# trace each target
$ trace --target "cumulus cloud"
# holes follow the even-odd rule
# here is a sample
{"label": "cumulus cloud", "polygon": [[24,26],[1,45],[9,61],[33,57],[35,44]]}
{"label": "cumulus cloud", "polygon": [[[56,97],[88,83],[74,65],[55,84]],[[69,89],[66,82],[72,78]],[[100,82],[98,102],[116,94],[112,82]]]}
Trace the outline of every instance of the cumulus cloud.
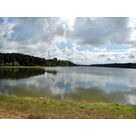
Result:
{"label": "cumulus cloud", "polygon": [[[79,64],[88,64],[105,63],[128,62],[135,62],[135,56],[136,50],[133,46],[136,42],[136,30],[135,32],[136,21],[135,19],[125,18],[60,18],[52,17],[54,18],[47,17],[45,18],[0,18],[0,52],[18,52],[46,58],[47,59],[55,57],[72,61]],[[114,51],[112,50],[108,51],[106,47],[101,47],[101,45],[107,45],[109,44],[127,45],[132,45],[129,49],[125,49],[122,51]],[[71,41],[71,48],[66,47],[60,48],[57,46],[61,43],[65,44],[69,41]],[[77,48],[81,46],[86,48],[86,50],[80,50]],[[93,49],[89,50],[88,47],[93,47]]]}
{"label": "cumulus cloud", "polygon": [[74,26],[74,30],[72,31],[68,31],[68,36],[72,39],[78,44],[83,45],[88,45],[95,46],[102,45],[108,43],[126,44],[127,44],[130,42],[129,38],[131,31],[131,29],[128,24],[129,22],[129,18],[120,18],[110,17],[108,18],[76,18],[76,20]]}
{"label": "cumulus cloud", "polygon": [[11,22],[16,22],[16,24],[13,29],[14,33],[12,35],[11,40],[26,42],[30,42],[43,41],[46,43],[50,43],[57,37],[64,37],[65,30],[66,24],[65,26],[63,22],[61,22],[59,18],[52,18],[49,17],[45,18],[11,18]]}
{"label": "cumulus cloud", "polygon": [[60,42],[65,42],[64,33],[65,33],[65,29],[67,26],[58,18],[6,18],[8,19],[3,18],[1,19],[4,21],[0,22],[0,33],[1,31],[0,38],[0,47],[2,52],[16,52],[33,54],[35,51],[39,51],[38,55],[39,54],[44,50],[45,50],[50,47],[55,45]]}

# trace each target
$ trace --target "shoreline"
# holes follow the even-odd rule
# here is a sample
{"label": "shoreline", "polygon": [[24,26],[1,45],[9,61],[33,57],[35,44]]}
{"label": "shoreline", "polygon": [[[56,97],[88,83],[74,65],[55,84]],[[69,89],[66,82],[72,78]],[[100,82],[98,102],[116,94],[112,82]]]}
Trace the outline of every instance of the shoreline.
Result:
{"label": "shoreline", "polygon": [[5,118],[18,119],[136,119],[136,105],[128,104],[108,103],[90,103],[82,101],[80,102],[75,101],[59,100],[48,98],[27,97],[12,96],[8,96],[0,95],[0,118],[7,119]]}

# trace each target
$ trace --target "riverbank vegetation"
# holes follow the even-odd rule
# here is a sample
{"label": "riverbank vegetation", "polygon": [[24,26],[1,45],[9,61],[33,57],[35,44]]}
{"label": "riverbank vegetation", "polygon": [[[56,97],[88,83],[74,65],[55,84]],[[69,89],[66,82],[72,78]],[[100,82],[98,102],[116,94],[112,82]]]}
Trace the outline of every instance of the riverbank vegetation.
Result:
{"label": "riverbank vegetation", "polygon": [[18,53],[0,53],[0,66],[75,66],[75,64],[69,61],[63,60],[58,60],[57,58],[49,59],[48,59],[37,57],[32,56]]}
{"label": "riverbank vegetation", "polygon": [[88,103],[83,101],[79,102],[72,101],[58,100],[47,98],[26,97],[8,96],[6,96],[0,95],[0,118],[15,118],[42,119],[46,118],[44,119],[52,118],[59,119],[63,118],[66,119],[68,118],[73,119],[78,118],[76,119],[84,118],[82,119],[94,118],[98,118],[102,119],[109,118],[109,119],[114,118],[114,119],[119,118],[128,118],[128,119],[132,118],[136,118],[136,107],[135,105],[127,104],[107,103]]}
{"label": "riverbank vegetation", "polygon": [[23,68],[27,69],[25,68],[31,68],[29,69],[36,68],[46,68],[48,66],[0,66],[1,69],[5,69],[5,68],[9,69],[13,68],[14,69]]}

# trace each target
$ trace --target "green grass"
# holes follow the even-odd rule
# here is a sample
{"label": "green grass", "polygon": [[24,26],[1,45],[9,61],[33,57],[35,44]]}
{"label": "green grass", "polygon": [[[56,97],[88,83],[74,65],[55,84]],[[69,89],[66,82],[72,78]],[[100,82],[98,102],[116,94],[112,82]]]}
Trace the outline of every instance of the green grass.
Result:
{"label": "green grass", "polygon": [[127,104],[107,103],[96,103],[78,102],[73,101],[57,100],[47,98],[43,99],[44,98],[28,97],[27,97],[7,96],[0,95],[0,118],[37,118],[42,118],[40,119],[49,118],[62,119],[60,118],[69,119],[67,118],[73,119],[77,118],[78,119],[98,118],[102,119],[107,118],[115,118],[113,119],[120,118],[128,118],[128,119],[132,118],[132,119],[136,118],[136,107],[135,105]]}

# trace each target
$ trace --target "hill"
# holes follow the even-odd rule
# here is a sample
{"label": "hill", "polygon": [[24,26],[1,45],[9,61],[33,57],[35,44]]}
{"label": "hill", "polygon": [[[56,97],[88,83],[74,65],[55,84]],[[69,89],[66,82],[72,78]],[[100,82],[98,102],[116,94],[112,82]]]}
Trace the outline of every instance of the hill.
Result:
{"label": "hill", "polygon": [[114,63],[110,64],[94,64],[89,66],[102,67],[107,67],[120,68],[136,68],[136,64],[134,63]]}
{"label": "hill", "polygon": [[48,59],[37,57],[32,56],[18,53],[0,53],[0,66],[73,66],[77,65],[69,61],[65,60],[59,60],[56,58],[52,59]]}

